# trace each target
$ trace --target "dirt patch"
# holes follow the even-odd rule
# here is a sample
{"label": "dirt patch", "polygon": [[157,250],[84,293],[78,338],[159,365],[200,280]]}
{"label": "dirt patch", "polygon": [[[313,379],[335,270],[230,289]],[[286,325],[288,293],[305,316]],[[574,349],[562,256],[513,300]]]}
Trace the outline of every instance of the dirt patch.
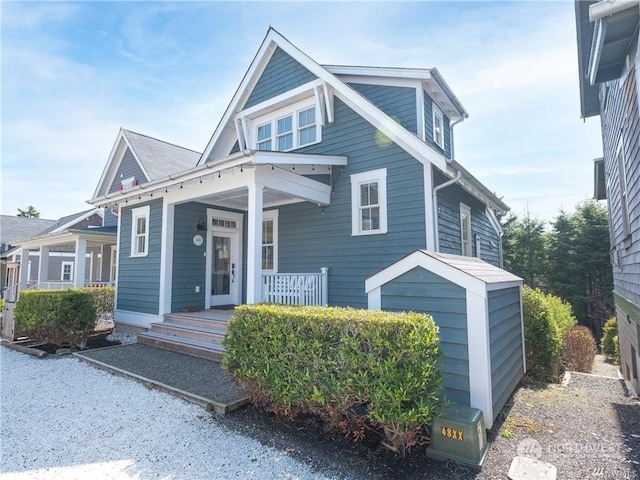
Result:
{"label": "dirt patch", "polygon": [[[72,349],[67,346],[61,345],[63,346],[52,344],[40,344],[32,342],[21,342],[22,345],[33,349],[45,352],[50,355],[61,354],[67,354],[78,349]],[[89,337],[85,350],[89,350],[119,345],[121,342],[109,340],[106,337],[110,334],[108,333],[103,333]]]}

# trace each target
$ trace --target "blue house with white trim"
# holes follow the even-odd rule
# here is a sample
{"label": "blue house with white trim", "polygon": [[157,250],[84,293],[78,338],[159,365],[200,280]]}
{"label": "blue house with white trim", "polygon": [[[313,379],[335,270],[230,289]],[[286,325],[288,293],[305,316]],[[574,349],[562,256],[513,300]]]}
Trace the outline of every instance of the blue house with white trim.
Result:
{"label": "blue house with white trim", "polygon": [[509,208],[454,159],[453,126],[469,116],[436,69],[385,68],[320,65],[271,28],[265,38],[219,124],[202,154],[124,130],[120,133],[90,204],[107,207],[118,213],[118,275],[115,319],[120,328],[151,329],[158,325],[154,342],[159,343],[179,321],[170,314],[267,301],[283,303],[368,307],[367,280],[413,252],[422,250],[477,258],[499,270],[501,263],[501,228],[497,217]]}

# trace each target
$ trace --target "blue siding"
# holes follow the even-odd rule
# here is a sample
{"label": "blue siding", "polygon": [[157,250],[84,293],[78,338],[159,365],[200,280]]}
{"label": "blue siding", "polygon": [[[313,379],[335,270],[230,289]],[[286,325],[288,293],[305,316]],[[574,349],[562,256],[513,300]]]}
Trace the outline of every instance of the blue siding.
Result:
{"label": "blue siding", "polygon": [[[279,207],[279,272],[317,272],[322,266],[329,267],[329,304],[367,308],[367,299],[364,289],[365,279],[417,249],[426,248],[425,231],[423,169],[421,164],[395,144],[381,146],[376,143],[376,129],[336,98],[335,109],[335,122],[324,127],[322,143],[297,150],[303,152],[349,156],[349,164],[341,169],[336,167],[331,177],[334,188],[330,204],[323,211],[316,205],[306,202]],[[388,234],[351,237],[351,174],[382,168],[387,166]]]}
{"label": "blue siding", "polygon": [[[196,226],[202,221],[207,222],[207,205],[193,202],[175,206],[172,288],[172,312],[177,312],[186,307],[195,307],[204,308],[206,291],[205,285],[206,277],[206,258],[205,254],[207,242],[207,231],[197,231]],[[205,239],[203,245],[198,247],[193,244],[193,237],[197,234],[201,234]],[[200,293],[195,293],[195,286],[200,286]]]}
{"label": "blue siding", "polygon": [[433,135],[433,102],[426,92],[424,92],[424,104],[425,126],[425,142],[436,150],[443,152],[447,158],[451,158],[451,131],[449,118],[443,113],[444,141],[444,150],[434,142]]}
{"label": "blue siding", "polygon": [[523,367],[520,292],[518,286],[507,289],[492,291],[488,294],[489,327],[491,366],[491,377],[493,408],[494,415],[497,416],[523,376]]}
{"label": "blue siding", "polygon": [[278,47],[274,52],[272,56],[246,102],[243,108],[248,108],[314,80],[317,77]]}
{"label": "blue siding", "polygon": [[132,177],[136,178],[140,184],[148,182],[147,178],[143,172],[133,154],[129,148],[127,148],[124,154],[121,162],[115,175],[114,180],[110,188],[108,194],[117,191],[122,180]]}
{"label": "blue siding", "polygon": [[469,405],[470,399],[466,300],[466,293],[463,288],[433,273],[420,268],[415,268],[382,286],[381,306],[383,310],[400,311],[416,311],[430,314],[439,328],[441,341],[440,345],[443,355],[439,366],[444,374],[443,384],[445,397],[462,405]]}
{"label": "blue siding", "polygon": [[[500,238],[487,217],[485,205],[455,184],[438,191],[438,223],[440,252],[451,254],[462,255],[460,224],[460,203],[464,203],[471,208],[472,254],[477,257],[475,239],[476,234],[480,237],[480,258],[488,263],[499,266],[499,252]],[[443,183],[446,179],[441,173],[434,173],[434,181],[436,185]]]}
{"label": "blue siding", "polygon": [[395,119],[404,127],[408,130],[417,135],[416,89],[408,87],[385,86],[353,83],[349,85],[374,104],[386,114]]}
{"label": "blue siding", "polygon": [[[119,266],[117,287],[118,291],[117,304],[117,309],[143,313],[154,314],[159,314],[160,256],[162,227],[162,199],[152,201],[122,209],[120,223]],[[144,257],[130,257],[131,246],[132,209],[145,205],[150,205],[148,256]]]}

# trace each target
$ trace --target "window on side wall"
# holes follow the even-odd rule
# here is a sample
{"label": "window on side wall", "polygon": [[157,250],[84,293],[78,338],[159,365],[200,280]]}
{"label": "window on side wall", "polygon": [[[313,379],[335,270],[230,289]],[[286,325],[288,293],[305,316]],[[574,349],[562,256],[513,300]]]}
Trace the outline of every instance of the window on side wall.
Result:
{"label": "window on side wall", "polygon": [[444,150],[444,118],[442,113],[440,109],[433,102],[433,141]]}
{"label": "window on side wall", "polygon": [[352,235],[360,235],[383,234],[387,233],[387,211],[386,178],[386,168],[377,170],[351,175],[352,213]]}
{"label": "window on side wall", "polygon": [[623,239],[626,239],[630,234],[629,206],[628,195],[628,185],[626,176],[625,155],[625,150],[623,141],[621,140],[618,149],[616,158],[618,174],[620,195],[620,199],[621,221],[623,233]]}
{"label": "window on side wall", "polygon": [[148,205],[143,207],[135,208],[132,211],[132,224],[131,247],[131,257],[142,257],[148,255],[148,251],[149,235],[148,231],[149,227],[149,216],[150,208]]}
{"label": "window on side wall", "polygon": [[278,210],[271,210],[263,213],[262,234],[262,267],[263,271],[273,272],[277,272],[277,262],[278,226]]}
{"label": "window on side wall", "polygon": [[471,239],[472,241],[471,228],[471,211],[470,207],[460,202],[460,221],[461,243],[462,248],[460,253],[465,256],[472,256],[472,246]]}

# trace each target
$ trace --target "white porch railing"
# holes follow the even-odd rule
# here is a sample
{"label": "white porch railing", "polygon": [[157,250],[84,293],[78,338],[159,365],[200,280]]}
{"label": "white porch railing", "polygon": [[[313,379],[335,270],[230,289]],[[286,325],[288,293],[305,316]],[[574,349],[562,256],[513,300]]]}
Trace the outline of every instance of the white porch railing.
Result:
{"label": "white porch railing", "polygon": [[263,274],[262,279],[262,299],[264,302],[290,305],[328,305],[328,268],[322,267],[320,273],[285,273]]}

